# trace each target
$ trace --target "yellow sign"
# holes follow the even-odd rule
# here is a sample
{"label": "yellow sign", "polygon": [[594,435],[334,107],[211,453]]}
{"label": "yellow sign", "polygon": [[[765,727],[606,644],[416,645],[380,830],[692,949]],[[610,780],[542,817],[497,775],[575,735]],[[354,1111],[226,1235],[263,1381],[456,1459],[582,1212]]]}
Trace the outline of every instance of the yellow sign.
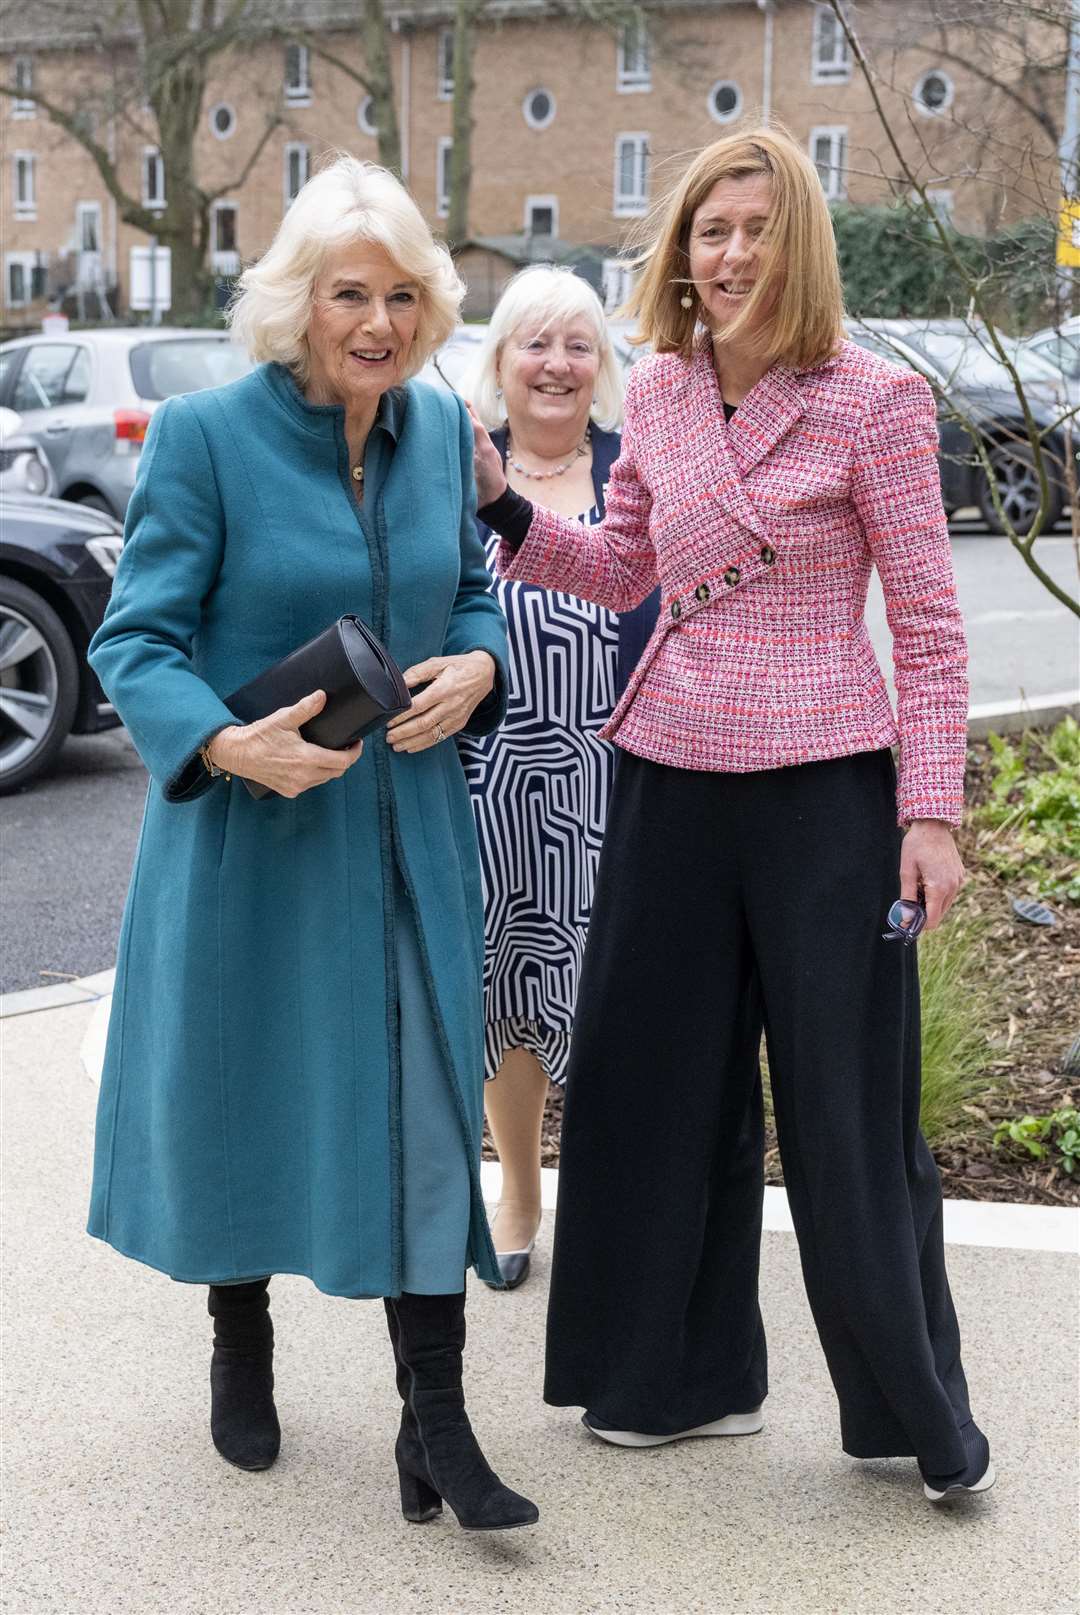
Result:
{"label": "yellow sign", "polygon": [[1056,258],[1058,266],[1080,267],[1080,198],[1070,200],[1064,199],[1061,206]]}

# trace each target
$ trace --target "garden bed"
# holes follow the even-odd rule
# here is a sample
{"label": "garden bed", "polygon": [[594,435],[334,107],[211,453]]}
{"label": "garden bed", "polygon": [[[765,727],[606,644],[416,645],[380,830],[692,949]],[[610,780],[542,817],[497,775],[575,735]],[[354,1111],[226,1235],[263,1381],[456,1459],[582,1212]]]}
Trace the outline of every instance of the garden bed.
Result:
{"label": "garden bed", "polygon": [[[977,1041],[975,1092],[953,1107],[957,1113],[933,1143],[945,1194],[954,1198],[1080,1206],[1080,1168],[1070,1175],[1063,1170],[1061,1149],[1051,1148],[1041,1160],[1014,1146],[994,1147],[994,1134],[1001,1123],[1063,1111],[1080,1103],[1080,1077],[1069,1078],[1062,1069],[1065,1056],[1080,1032],[1080,875],[1075,856],[1080,827],[1080,751],[1074,728],[1065,732],[1067,767],[1047,750],[1048,735],[1037,735],[1003,752],[999,742],[977,742],[969,750],[966,819],[958,841],[970,877],[948,925],[962,928],[967,980],[956,988],[977,1003],[973,1026]],[[1057,784],[1056,818],[1038,823],[1024,809],[1024,778],[1052,774]],[[552,1088],[544,1121],[543,1165],[557,1166],[563,1092]],[[1013,897],[1038,897],[1050,907],[1057,922],[1047,929],[1030,925],[1013,915]],[[767,1141],[766,1182],[783,1183],[771,1127]],[[490,1140],[485,1138],[485,1155],[491,1158]]]}

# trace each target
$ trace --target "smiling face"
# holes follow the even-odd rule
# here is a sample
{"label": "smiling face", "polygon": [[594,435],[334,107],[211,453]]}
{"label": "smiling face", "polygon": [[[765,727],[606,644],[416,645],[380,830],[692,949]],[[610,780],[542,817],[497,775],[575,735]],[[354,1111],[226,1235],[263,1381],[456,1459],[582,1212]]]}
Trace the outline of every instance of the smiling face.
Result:
{"label": "smiling face", "polygon": [[518,327],[505,342],[499,354],[497,369],[498,385],[502,388],[511,435],[527,426],[548,429],[565,426],[567,433],[584,434],[598,378],[600,360],[598,338],[590,320],[573,318],[539,325],[526,323]]}
{"label": "smiling face", "polygon": [[[772,207],[772,180],[766,175],[750,175],[718,181],[694,214],[691,222],[689,248],[690,274],[701,305],[703,321],[715,331],[731,323],[743,311],[761,273],[761,241]],[[769,316],[777,297],[768,297],[753,325],[756,329]]]}
{"label": "smiling face", "polygon": [[420,289],[376,242],[360,241],[329,251],[315,285],[312,314],[307,333],[310,360],[307,392],[312,401],[340,403],[351,409],[374,402],[382,393],[401,382],[416,333],[420,311]]}

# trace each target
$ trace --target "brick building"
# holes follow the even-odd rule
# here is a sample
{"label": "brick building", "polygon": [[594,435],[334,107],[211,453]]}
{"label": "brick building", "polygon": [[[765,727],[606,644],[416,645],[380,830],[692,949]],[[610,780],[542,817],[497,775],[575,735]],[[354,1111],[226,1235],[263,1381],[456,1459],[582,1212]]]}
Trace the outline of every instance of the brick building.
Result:
{"label": "brick building", "polygon": [[[507,238],[553,237],[562,251],[589,246],[613,302],[626,286],[618,252],[627,227],[695,149],[747,118],[772,117],[807,144],[830,198],[872,202],[893,191],[886,145],[869,94],[830,8],[807,0],[650,0],[643,27],[612,30],[574,20],[536,0],[492,0],[475,27],[470,261],[477,273],[487,239],[508,263]],[[165,209],[171,182],[147,108],[129,104],[121,116],[101,117],[102,90],[136,58],[134,40],[122,33],[107,42],[57,25],[57,4],[35,28],[32,3],[17,34],[9,22],[0,75],[14,93],[0,97],[2,137],[3,319],[8,327],[36,322],[48,300],[77,293],[86,318],[97,317],[106,287],[123,315],[148,307],[151,277],[148,231],[126,223],[88,154],[37,106],[35,94],[89,120],[127,192],[153,216]],[[326,153],[339,148],[372,160],[378,156],[370,99],[346,69],[364,65],[354,17],[346,28],[340,0],[296,0],[273,8],[310,28],[312,45],[284,42],[259,26],[242,43],[214,57],[195,157],[201,188],[224,191],[212,208],[209,249],[216,272],[227,278],[264,249],[293,194]],[[1008,93],[1026,64],[1003,54],[1000,90],[989,79],[966,23],[944,33],[899,0],[875,0],[853,11],[882,71],[882,92],[906,147],[959,227],[979,231],[1044,208],[1055,189],[1053,140]],[[452,5],[446,0],[387,0],[404,178],[435,228],[447,215],[452,91]],[[152,267],[159,299],[167,269],[158,259]],[[1062,89],[1044,78],[1042,93],[1061,100]]]}

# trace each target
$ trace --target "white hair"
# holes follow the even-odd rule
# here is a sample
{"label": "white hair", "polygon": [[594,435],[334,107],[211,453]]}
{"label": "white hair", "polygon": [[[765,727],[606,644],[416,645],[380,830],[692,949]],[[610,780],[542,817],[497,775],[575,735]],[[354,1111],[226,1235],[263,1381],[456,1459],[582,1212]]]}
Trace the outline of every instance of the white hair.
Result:
{"label": "white hair", "polygon": [[505,342],[526,323],[535,331],[556,322],[583,318],[592,326],[598,347],[599,365],[591,416],[603,429],[616,430],[621,425],[623,406],[622,373],[611,342],[601,303],[593,288],[570,268],[536,264],[520,271],[507,284],[494,311],[471,377],[471,387],[463,387],[481,421],[491,429],[506,423],[506,408],[498,392],[497,365]]}
{"label": "white hair", "polygon": [[420,211],[401,183],[385,168],[342,154],[307,181],[291,205],[265,254],[243,272],[228,317],[234,335],[256,362],[276,361],[288,367],[301,385],[308,379],[309,356],[307,338],[314,288],[328,251],[360,240],[380,246],[407,277],[420,285],[419,317],[404,376],[415,375],[449,336],[456,324],[465,288],[445,247],[434,239]]}

